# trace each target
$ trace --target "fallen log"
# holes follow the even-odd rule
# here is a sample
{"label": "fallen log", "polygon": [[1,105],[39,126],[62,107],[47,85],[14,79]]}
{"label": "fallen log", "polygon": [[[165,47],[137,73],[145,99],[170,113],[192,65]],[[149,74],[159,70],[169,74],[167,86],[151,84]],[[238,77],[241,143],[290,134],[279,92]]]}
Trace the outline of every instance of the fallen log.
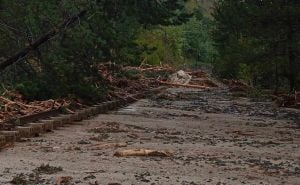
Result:
{"label": "fallen log", "polygon": [[207,78],[208,76],[208,74],[206,72],[202,71],[191,71],[193,72],[188,72],[186,73],[192,76],[192,77],[203,78]]}
{"label": "fallen log", "polygon": [[114,154],[114,156],[120,157],[135,156],[146,156],[163,157],[168,157],[172,156],[174,152],[170,150],[159,150],[141,149],[129,149],[127,150],[119,151]]}
{"label": "fallen log", "polygon": [[158,83],[165,85],[168,85],[178,87],[194,88],[201,89],[208,89],[211,87],[197,85],[183,84],[171,83],[162,81],[158,81]]}

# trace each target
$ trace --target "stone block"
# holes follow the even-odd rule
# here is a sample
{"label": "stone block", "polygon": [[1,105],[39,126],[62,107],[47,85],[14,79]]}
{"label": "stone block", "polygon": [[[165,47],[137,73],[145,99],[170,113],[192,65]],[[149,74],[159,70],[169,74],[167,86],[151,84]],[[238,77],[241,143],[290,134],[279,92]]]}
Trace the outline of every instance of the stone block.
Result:
{"label": "stone block", "polygon": [[45,128],[44,124],[40,123],[28,123],[27,126],[31,127],[31,131],[32,135],[36,137],[40,135],[40,134],[45,132]]}
{"label": "stone block", "polygon": [[41,120],[40,122],[45,124],[45,128],[46,132],[49,132],[55,129],[54,128],[53,120],[49,121],[51,120],[44,121],[46,120]]}
{"label": "stone block", "polygon": [[6,142],[6,139],[4,135],[0,135],[0,148],[4,146],[5,146]]}
{"label": "stone block", "polygon": [[33,136],[33,134],[31,132],[31,127],[17,126],[16,129],[19,133],[20,138],[29,138]]}
{"label": "stone block", "polygon": [[0,131],[0,135],[4,135],[5,137],[6,144],[7,143],[14,143],[17,139],[18,137],[19,139],[19,132],[17,131]]}

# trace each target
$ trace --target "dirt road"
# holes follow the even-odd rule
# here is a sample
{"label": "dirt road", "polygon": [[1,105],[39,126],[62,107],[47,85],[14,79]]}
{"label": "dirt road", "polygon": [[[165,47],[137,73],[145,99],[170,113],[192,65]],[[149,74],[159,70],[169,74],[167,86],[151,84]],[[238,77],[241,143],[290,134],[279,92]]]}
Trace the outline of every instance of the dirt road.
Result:
{"label": "dirt road", "polygon": [[[56,184],[58,179],[64,184],[100,185],[115,184],[128,185],[132,184],[189,185],[212,184],[216,185],[265,184],[300,184],[300,131],[297,125],[300,121],[300,112],[295,110],[279,109],[275,107],[269,102],[257,102],[244,98],[233,98],[227,91],[222,89],[210,91],[175,88],[170,88],[161,94],[141,100],[131,106],[106,114],[100,115],[89,120],[67,126],[48,134],[19,143],[14,147],[0,152],[0,185],[8,184],[12,181],[21,184]],[[113,153],[126,149],[134,149],[141,148],[175,151],[171,157],[115,157]]]}

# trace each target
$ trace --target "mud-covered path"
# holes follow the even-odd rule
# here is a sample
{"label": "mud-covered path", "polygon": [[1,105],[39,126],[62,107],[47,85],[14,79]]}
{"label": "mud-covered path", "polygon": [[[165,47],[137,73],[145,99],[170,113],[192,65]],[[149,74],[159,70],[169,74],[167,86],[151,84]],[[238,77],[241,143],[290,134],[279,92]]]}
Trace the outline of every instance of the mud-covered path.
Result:
{"label": "mud-covered path", "polygon": [[[175,88],[170,88],[161,94],[141,100],[134,104],[121,110],[100,115],[91,119],[62,128],[56,131],[22,143],[18,143],[15,147],[0,152],[0,184],[8,184],[15,177],[19,177],[29,184],[56,184],[59,177],[66,176],[73,177],[68,184],[80,184],[84,185],[93,184],[106,185],[110,183],[118,183],[123,185],[138,184],[184,185],[207,184],[221,185],[246,184],[300,184],[300,131],[298,126],[300,118],[300,111],[275,108],[270,102],[255,102],[245,98],[234,98],[225,90],[214,90],[210,91]],[[113,157],[116,151],[136,148],[161,149],[174,150],[174,155],[170,157]],[[42,164],[48,164],[54,167],[62,167],[62,171],[47,169],[43,171],[36,170]],[[111,147],[109,143],[126,143],[127,147]]]}

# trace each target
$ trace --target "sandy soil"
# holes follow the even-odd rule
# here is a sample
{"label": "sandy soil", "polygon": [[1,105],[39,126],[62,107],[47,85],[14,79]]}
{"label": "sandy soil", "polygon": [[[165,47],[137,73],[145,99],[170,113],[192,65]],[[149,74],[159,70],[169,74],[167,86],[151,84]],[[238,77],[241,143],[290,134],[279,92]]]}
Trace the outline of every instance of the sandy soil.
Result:
{"label": "sandy soil", "polygon": [[[134,184],[189,185],[212,184],[216,185],[255,184],[300,184],[300,132],[299,128],[300,116],[300,111],[276,108],[269,102],[262,102],[252,101],[246,98],[234,98],[225,90],[204,91],[200,90],[170,88],[161,94],[141,100],[132,105],[114,112],[97,116],[89,120],[69,125],[51,133],[16,144],[13,148],[6,149],[0,152],[0,185],[10,184],[13,179],[21,184],[56,184],[59,177],[72,177],[66,184],[98,185],[117,184],[127,185]],[[164,150],[167,149],[176,152],[170,157],[115,157],[114,153],[119,150],[141,148]],[[112,143],[126,143],[127,147],[114,147]],[[41,164],[49,164],[48,168],[41,170]]]}

